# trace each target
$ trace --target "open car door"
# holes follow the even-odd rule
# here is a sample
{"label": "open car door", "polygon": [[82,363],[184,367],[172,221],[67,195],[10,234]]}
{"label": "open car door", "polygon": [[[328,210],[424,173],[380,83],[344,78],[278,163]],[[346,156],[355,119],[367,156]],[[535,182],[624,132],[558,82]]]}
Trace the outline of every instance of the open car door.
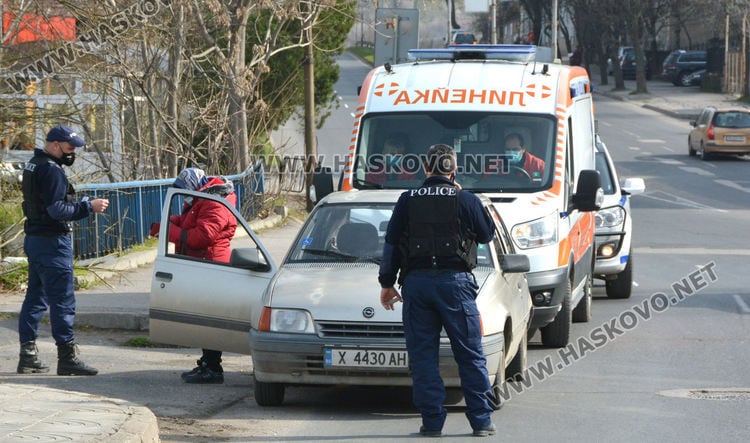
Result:
{"label": "open car door", "polygon": [[[268,252],[240,214],[228,201],[220,196],[174,188],[168,191],[162,212],[157,254],[152,280],[149,316],[150,341],[160,343],[249,354],[249,335],[252,312],[261,307],[263,294],[270,281],[277,271],[276,265]],[[237,227],[231,243],[231,258],[228,264],[176,253],[174,243],[167,242],[171,215],[180,215],[186,197],[214,200],[227,207],[237,220]]]}

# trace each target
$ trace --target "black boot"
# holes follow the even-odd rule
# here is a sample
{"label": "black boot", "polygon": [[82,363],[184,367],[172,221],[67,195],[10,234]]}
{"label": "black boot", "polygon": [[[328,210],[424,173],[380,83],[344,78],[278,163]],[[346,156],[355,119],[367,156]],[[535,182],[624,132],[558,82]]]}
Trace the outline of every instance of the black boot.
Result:
{"label": "black boot", "polygon": [[220,366],[218,367],[210,368],[206,362],[203,362],[196,373],[189,374],[183,377],[183,382],[191,384],[222,384],[224,381],[223,370]]}
{"label": "black boot", "polygon": [[88,366],[77,357],[78,351],[78,346],[72,341],[58,346],[58,358],[57,375],[96,375],[99,371],[92,367]]}
{"label": "black boot", "polygon": [[203,363],[202,359],[198,359],[197,362],[197,366],[191,370],[186,372],[181,373],[181,379],[184,380],[188,377],[190,377],[194,376],[200,372],[202,368]]}
{"label": "black boot", "polygon": [[21,374],[38,373],[45,373],[49,371],[49,366],[45,365],[38,357],[38,349],[34,340],[32,340],[21,344],[19,356],[20,357],[17,369],[17,373]]}

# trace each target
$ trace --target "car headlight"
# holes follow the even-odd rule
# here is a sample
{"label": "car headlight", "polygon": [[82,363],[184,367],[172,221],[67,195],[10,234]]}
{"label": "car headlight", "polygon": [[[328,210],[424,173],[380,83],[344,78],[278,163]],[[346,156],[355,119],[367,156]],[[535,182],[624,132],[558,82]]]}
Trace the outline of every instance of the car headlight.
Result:
{"label": "car headlight", "polygon": [[535,248],[555,244],[557,240],[557,213],[553,213],[543,218],[529,222],[516,225],[512,228],[511,233],[514,241],[520,248],[525,249]]}
{"label": "car headlight", "polygon": [[311,334],[315,333],[314,325],[311,316],[307,311],[292,309],[287,309],[271,308],[265,307],[260,321],[259,330],[265,331],[285,333],[300,333]]}
{"label": "car headlight", "polygon": [[613,206],[615,207],[606,208],[598,210],[595,217],[595,224],[596,228],[609,228],[621,226],[625,219],[626,214],[624,209],[620,206]]}

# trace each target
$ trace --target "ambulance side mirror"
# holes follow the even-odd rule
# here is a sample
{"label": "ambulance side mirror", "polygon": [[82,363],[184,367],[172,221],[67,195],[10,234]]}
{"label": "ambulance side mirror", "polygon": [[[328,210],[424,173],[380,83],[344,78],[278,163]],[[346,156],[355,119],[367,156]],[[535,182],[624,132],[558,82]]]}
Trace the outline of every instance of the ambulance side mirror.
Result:
{"label": "ambulance side mirror", "polygon": [[599,172],[595,170],[583,170],[579,175],[576,190],[577,191],[572,197],[572,204],[573,208],[585,212],[600,210],[604,195],[601,186],[601,180]]}

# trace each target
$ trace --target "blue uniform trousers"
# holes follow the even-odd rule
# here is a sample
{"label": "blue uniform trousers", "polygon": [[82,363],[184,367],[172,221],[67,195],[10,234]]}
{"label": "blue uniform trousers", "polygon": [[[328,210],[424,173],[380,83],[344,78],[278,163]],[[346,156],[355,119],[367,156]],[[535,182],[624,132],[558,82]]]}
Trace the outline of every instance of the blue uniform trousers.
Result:
{"label": "blue uniform trousers", "polygon": [[27,235],[24,242],[24,249],[28,259],[28,286],[19,319],[19,338],[21,343],[36,339],[39,323],[48,307],[50,312],[51,331],[57,345],[72,341],[74,337],[73,327],[75,312],[73,250],[70,235],[51,236],[50,237]]}
{"label": "blue uniform trousers", "polygon": [[481,342],[482,337],[479,314],[475,300],[478,289],[472,273],[444,270],[416,270],[407,274],[402,287],[404,329],[413,384],[413,401],[422,416],[423,426],[429,430],[442,430],[447,413],[444,406],[445,388],[439,372],[440,329],[444,328],[450,340],[453,353],[458,366],[466,407],[466,415],[473,429],[482,429],[490,426],[492,409],[486,395],[491,389]]}

